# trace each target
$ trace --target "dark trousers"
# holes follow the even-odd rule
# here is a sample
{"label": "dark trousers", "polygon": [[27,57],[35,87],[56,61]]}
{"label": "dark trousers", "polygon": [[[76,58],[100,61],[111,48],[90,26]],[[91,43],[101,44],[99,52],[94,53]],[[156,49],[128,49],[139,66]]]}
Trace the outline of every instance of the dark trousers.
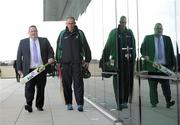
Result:
{"label": "dark trousers", "polygon": [[[132,95],[133,89],[134,73],[133,75],[134,70],[134,66],[132,65],[133,64],[129,65],[129,71],[127,67],[128,63],[125,63],[123,67],[120,68],[123,69],[119,71],[121,71],[118,76],[113,76],[113,85],[115,97],[117,105],[118,106],[120,105],[118,104],[127,103],[130,95],[131,97]],[[119,77],[119,82],[117,81],[117,77]],[[130,101],[131,103],[131,100]]]}
{"label": "dark trousers", "polygon": [[65,103],[68,104],[72,104],[72,97],[73,99],[72,90],[72,83],[73,83],[75,98],[78,105],[84,105],[84,84],[83,79],[80,74],[81,74],[81,65],[80,63],[76,63],[74,64],[63,64],[62,67],[62,78],[63,90],[65,99]]}
{"label": "dark trousers", "polygon": [[[40,107],[40,108],[44,106],[44,96],[46,81],[46,72],[44,71],[32,79],[28,82],[26,83],[25,88],[25,96],[27,105],[32,106],[35,92],[35,86],[36,88],[36,104],[35,102],[36,107]],[[31,69],[30,72],[32,71]]]}
{"label": "dark trousers", "polygon": [[157,87],[159,82],[161,85],[161,89],[162,87],[163,94],[165,97],[167,103],[170,102],[171,98],[171,92],[170,87],[169,80],[163,79],[148,79],[150,89],[149,93],[150,91],[150,101],[152,105],[154,105],[158,103],[158,94]]}

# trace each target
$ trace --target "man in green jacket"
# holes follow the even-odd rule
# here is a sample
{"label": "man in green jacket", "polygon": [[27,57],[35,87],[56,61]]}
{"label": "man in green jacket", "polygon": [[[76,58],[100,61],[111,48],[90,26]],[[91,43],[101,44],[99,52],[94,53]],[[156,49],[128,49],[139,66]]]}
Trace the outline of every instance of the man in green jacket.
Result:
{"label": "man in green jacket", "polygon": [[89,62],[91,61],[91,51],[83,31],[79,29],[76,25],[75,18],[73,17],[68,17],[66,21],[66,26],[65,30],[62,30],[59,36],[57,41],[56,56],[56,61],[62,65],[62,78],[63,90],[65,99],[65,103],[67,106],[67,110],[73,110],[72,101],[73,96],[72,93],[73,92],[72,87],[72,82],[73,84],[75,97],[77,105],[77,110],[81,112],[83,111],[84,99],[84,84],[83,80],[82,71],[81,70],[83,65],[87,70],[89,66]]}
{"label": "man in green jacket", "polygon": [[128,108],[127,103],[128,103],[128,99],[130,95],[132,96],[133,83],[133,79],[134,67],[136,55],[135,44],[135,39],[132,30],[127,28],[126,26],[127,20],[125,16],[121,16],[120,21],[120,25],[119,23],[118,28],[113,29],[110,33],[104,49],[103,52],[102,57],[102,61],[103,59],[104,63],[108,61],[111,56],[112,61],[113,59],[114,61],[114,66],[116,67],[117,71],[117,75],[113,75],[113,84],[116,102],[117,104],[117,108],[118,110],[122,110],[124,108]]}
{"label": "man in green jacket", "polygon": [[[141,46],[141,53],[144,58],[149,60],[151,61],[146,61],[145,59],[143,66],[142,65],[143,70],[147,70],[150,75],[166,75],[158,70],[159,69],[154,68],[151,62],[155,62],[164,66],[172,70],[174,68],[175,64],[175,58],[174,54],[173,47],[170,37],[165,35],[162,35],[163,31],[163,27],[161,23],[156,23],[154,29],[154,34],[145,36],[144,40]],[[163,79],[154,79],[150,78],[148,79],[150,90],[150,101],[152,105],[152,107],[156,107],[158,103],[158,96],[157,87],[158,83],[161,83],[162,90],[166,100],[166,107],[169,108],[175,104],[175,101],[171,101],[171,92],[169,82],[169,80]]]}

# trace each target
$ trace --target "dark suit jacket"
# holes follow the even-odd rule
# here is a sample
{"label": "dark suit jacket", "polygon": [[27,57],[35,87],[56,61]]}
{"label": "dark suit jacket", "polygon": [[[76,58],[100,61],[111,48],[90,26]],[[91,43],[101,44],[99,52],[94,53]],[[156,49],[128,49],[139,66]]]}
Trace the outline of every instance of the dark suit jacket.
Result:
{"label": "dark suit jacket", "polygon": [[[173,48],[171,40],[169,36],[162,35],[164,36],[161,37],[163,37],[165,53],[166,67],[170,69],[172,69],[175,64],[175,57]],[[141,46],[141,52],[142,56],[148,56],[151,61],[154,61],[155,53],[154,35],[147,35],[144,39],[144,40]],[[145,61],[143,66],[143,70],[148,70],[150,72],[158,72],[158,70],[153,67],[150,63]]]}
{"label": "dark suit jacket", "polygon": [[[29,38],[26,38],[21,40],[18,48],[17,57],[17,69],[23,71],[23,74],[24,76],[28,74],[29,73],[30,65],[30,42]],[[43,63],[44,64],[46,64],[47,63],[49,58],[54,58],[54,53],[53,49],[50,44],[47,38],[38,37],[40,47],[41,55]]]}

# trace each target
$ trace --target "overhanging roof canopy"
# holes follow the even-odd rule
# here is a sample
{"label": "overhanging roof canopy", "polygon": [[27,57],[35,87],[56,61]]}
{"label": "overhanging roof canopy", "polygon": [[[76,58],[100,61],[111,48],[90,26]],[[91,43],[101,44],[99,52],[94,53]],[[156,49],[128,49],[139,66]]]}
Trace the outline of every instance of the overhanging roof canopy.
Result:
{"label": "overhanging roof canopy", "polygon": [[81,15],[86,9],[91,0],[44,0],[44,7],[43,5],[44,13],[44,19],[42,20],[47,21],[65,21],[68,16],[72,16],[76,18],[74,19],[78,19],[79,15]]}

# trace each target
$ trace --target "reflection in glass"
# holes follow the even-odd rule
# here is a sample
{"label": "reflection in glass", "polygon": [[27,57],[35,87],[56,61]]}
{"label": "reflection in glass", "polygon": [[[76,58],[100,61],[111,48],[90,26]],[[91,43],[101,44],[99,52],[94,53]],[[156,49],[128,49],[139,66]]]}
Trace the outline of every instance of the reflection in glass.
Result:
{"label": "reflection in glass", "polygon": [[[117,110],[117,100],[115,100],[115,93],[121,92],[117,89],[114,93],[113,77],[107,78],[102,79],[101,75],[102,71],[99,67],[99,61],[101,57],[104,48],[109,36],[109,32],[114,28],[117,28],[117,22],[119,22],[119,18],[124,14],[127,18],[127,28],[131,28],[134,34],[136,41],[136,47],[137,59],[140,59],[141,56],[140,49],[146,35],[150,34],[154,34],[154,25],[159,22],[163,25],[163,34],[168,36],[171,38],[173,50],[176,57],[176,45],[180,45],[179,38],[180,40],[180,12],[180,0],[137,0],[133,1],[125,0],[115,0],[111,1],[99,0],[92,0],[84,15],[82,15],[78,21],[81,24],[77,24],[83,29],[90,44],[92,51],[92,59],[98,62],[91,62],[91,71],[93,75],[90,79],[86,81],[85,86],[85,92],[87,96],[97,104],[101,106],[106,110],[112,115],[121,120],[128,125],[138,125],[142,122],[142,125],[177,125],[177,107],[178,105],[177,98],[179,91],[179,83],[172,81],[170,81],[171,94],[171,98],[177,102],[168,108],[167,107],[166,100],[170,99],[165,99],[164,94],[161,88],[161,84],[157,84],[157,88],[158,96],[158,103],[155,108],[152,108],[149,91],[150,86],[147,78],[138,79],[135,76],[134,83],[133,94],[132,98],[132,102],[127,109]],[[135,74],[138,73],[142,73],[137,70]],[[115,81],[119,79],[115,77]],[[158,42],[158,39],[154,40]]]}

